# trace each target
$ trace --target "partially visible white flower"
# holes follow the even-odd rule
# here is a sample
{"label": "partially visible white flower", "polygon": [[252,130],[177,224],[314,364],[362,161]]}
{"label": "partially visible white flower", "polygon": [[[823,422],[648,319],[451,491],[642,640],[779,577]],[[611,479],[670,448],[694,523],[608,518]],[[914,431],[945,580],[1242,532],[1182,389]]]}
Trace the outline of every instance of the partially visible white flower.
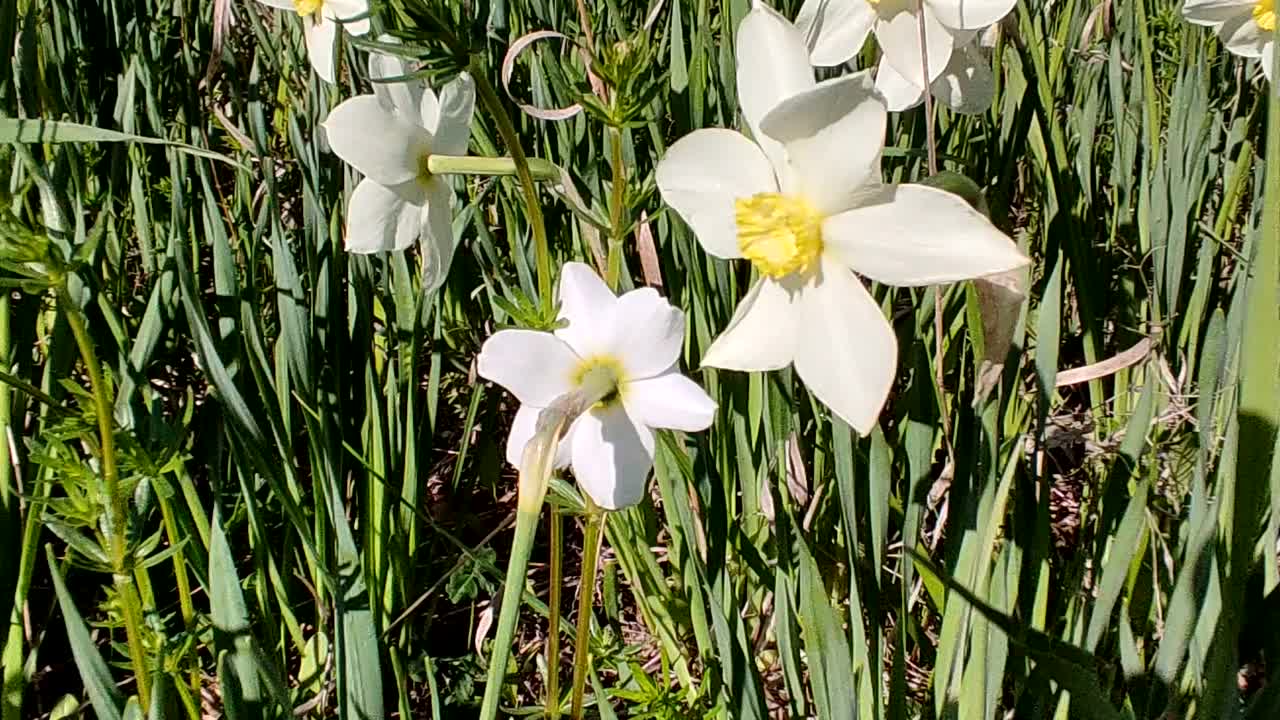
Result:
{"label": "partially visible white flower", "polygon": [[[991,97],[990,68],[970,44],[976,33],[997,22],[1012,10],[1017,0],[807,0],[796,17],[796,25],[804,34],[811,52],[811,63],[820,66],[834,66],[847,62],[860,50],[868,34],[873,32],[882,51],[877,83],[887,98],[891,111],[905,109],[922,99],[924,88],[929,87],[940,100],[963,112],[989,107]],[[920,22],[922,10],[929,79],[924,79]]]}
{"label": "partially visible white flower", "polygon": [[346,250],[363,254],[406,249],[421,238],[425,289],[432,290],[444,281],[454,252],[452,225],[453,191],[445,181],[427,170],[430,154],[464,155],[468,146],[475,99],[474,80],[465,72],[442,88],[439,98],[423,81],[380,83],[378,79],[403,77],[411,72],[401,59],[376,53],[368,60],[376,94],[353,97],[336,106],[322,124],[330,146],[337,155],[365,175],[350,198],[346,227]]}
{"label": "partially visible white flower", "polygon": [[[990,108],[994,94],[994,78],[989,61],[979,48],[975,33],[963,31],[955,34],[957,41],[968,34],[969,39],[953,48],[949,63],[929,86],[932,96],[953,111],[963,113],[982,113]],[[911,108],[924,101],[924,89],[901,75],[882,57],[876,69],[876,87],[885,97],[888,110],[897,112]]]}
{"label": "partially visible white flower", "polygon": [[1231,53],[1247,58],[1260,58],[1264,73],[1268,80],[1272,80],[1274,53],[1274,36],[1277,18],[1275,0],[1186,0],[1183,6],[1183,15],[1190,23],[1212,28]]}
{"label": "partially visible white flower", "polygon": [[[369,10],[368,0],[258,0],[270,7],[296,12],[302,19],[304,36],[310,61],[318,76],[327,82],[334,83],[336,74],[333,53],[334,42],[339,24],[351,35],[365,35],[371,26],[366,16]],[[357,21],[349,19],[361,16]]]}
{"label": "partially visible white flower", "polygon": [[509,435],[505,457],[519,467],[524,449],[534,434],[538,413],[559,397],[577,388],[589,375],[603,373],[616,384],[617,391],[579,417],[566,432],[557,450],[557,467],[571,465],[578,483],[597,505],[607,509],[623,508],[641,501],[653,462],[655,427],[698,432],[710,426],[717,404],[695,383],[682,375],[677,368],[685,331],[685,316],[651,288],[638,289],[616,297],[586,264],[571,262],[563,266],[559,292],[560,318],[569,324],[553,333],[514,329],[498,331],[484,343],[478,359],[478,373],[511,391],[521,403]]}
{"label": "partially visible white flower", "polygon": [[886,126],[886,108],[866,71],[815,84],[803,34],[769,7],[757,5],[743,20],[738,33],[738,93],[745,118],[759,144],[732,130],[700,129],[674,143],[656,168],[656,181],[664,200],[691,226],[704,250],[717,257],[749,259],[761,275],[704,356],[703,365],[746,371],[776,370],[791,365],[813,394],[856,430],[865,435],[875,424],[896,372],[896,338],[880,307],[853,272],[878,281],[901,286],[931,285],[979,277],[1023,266],[1030,262],[1009,239],[956,195],[921,185],[881,183],[880,161]]}

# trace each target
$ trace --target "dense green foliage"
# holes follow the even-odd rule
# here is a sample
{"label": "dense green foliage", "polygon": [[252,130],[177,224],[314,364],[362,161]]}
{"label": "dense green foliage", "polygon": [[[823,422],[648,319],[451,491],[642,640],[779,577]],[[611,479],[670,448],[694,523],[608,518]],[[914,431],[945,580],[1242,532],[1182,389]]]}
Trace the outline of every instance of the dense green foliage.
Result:
{"label": "dense green foliage", "polygon": [[[969,117],[936,112],[940,164],[980,185],[990,217],[1034,259],[1005,371],[989,394],[980,394],[984,299],[970,283],[933,290],[874,288],[898,332],[901,368],[878,430],[862,439],[829,415],[788,371],[748,374],[699,369],[697,362],[748,287],[750,266],[711,259],[657,195],[652,170],[669,143],[699,127],[737,127],[733,32],[749,0],[587,0],[603,102],[572,43],[586,44],[575,3],[552,0],[382,0],[374,16],[437,86],[467,66],[507,114],[478,103],[471,154],[510,156],[500,124],[509,116],[524,152],[565,169],[579,199],[543,182],[535,211],[514,178],[458,178],[457,254],[445,286],[425,294],[415,252],[357,256],[343,252],[344,204],[357,179],[318,138],[317,125],[340,99],[368,90],[365,39],[348,46],[340,86],[322,84],[307,63],[298,19],[247,0],[0,0],[0,42],[15,51],[0,86],[0,165],[8,176],[0,219],[0,456],[0,617],[7,618],[0,717],[321,717],[475,717],[500,593],[527,592],[502,706],[542,713],[549,588],[562,603],[560,678],[571,673],[575,583],[551,580],[543,534],[525,588],[503,587],[516,477],[502,456],[513,400],[474,376],[478,346],[498,326],[549,327],[552,276],[540,271],[531,234],[544,213],[553,269],[568,259],[601,264],[615,245],[621,286],[657,285],[690,318],[684,364],[722,408],[708,433],[659,435],[652,502],[608,516],[593,615],[589,716],[605,718],[1280,717],[1280,473],[1268,472],[1275,424],[1237,411],[1244,341],[1280,346],[1280,319],[1246,315],[1248,261],[1256,247],[1280,243],[1280,221],[1263,222],[1266,136],[1269,86],[1165,2],[1020,2],[992,52],[998,86],[992,111]],[[890,115],[885,177],[906,182],[927,178],[925,111]],[[548,28],[572,39],[538,41],[512,62],[514,100],[549,109],[582,102],[588,110],[562,122],[536,119],[502,95],[502,59],[515,38]],[[565,577],[576,577],[581,552],[578,491],[557,479],[549,499],[566,513]]]}

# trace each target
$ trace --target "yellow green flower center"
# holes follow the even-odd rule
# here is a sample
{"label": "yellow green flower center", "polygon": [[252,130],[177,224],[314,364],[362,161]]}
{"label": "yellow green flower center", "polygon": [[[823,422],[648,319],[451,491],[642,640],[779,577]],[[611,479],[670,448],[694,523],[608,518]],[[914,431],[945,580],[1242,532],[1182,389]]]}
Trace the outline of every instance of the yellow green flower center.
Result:
{"label": "yellow green flower center", "polygon": [[1258,0],[1255,5],[1252,12],[1254,20],[1260,29],[1269,32],[1274,32],[1276,24],[1276,17],[1274,0]]}
{"label": "yellow green flower center", "polygon": [[432,177],[429,167],[429,163],[430,153],[423,152],[418,160],[418,172],[417,179],[420,184],[425,186]]}
{"label": "yellow green flower center", "polygon": [[571,369],[570,382],[573,388],[605,386],[611,388],[593,407],[604,408],[620,402],[627,379],[624,366],[620,359],[610,354],[600,354],[583,358]]}
{"label": "yellow green flower center", "polygon": [[320,13],[325,0],[294,0],[294,5],[299,16],[306,17]]}
{"label": "yellow green flower center", "polygon": [[735,217],[739,248],[745,258],[751,261],[760,272],[776,279],[810,268],[823,250],[821,226],[823,217],[804,198],[776,193],[760,193],[747,198],[740,198],[735,201]]}

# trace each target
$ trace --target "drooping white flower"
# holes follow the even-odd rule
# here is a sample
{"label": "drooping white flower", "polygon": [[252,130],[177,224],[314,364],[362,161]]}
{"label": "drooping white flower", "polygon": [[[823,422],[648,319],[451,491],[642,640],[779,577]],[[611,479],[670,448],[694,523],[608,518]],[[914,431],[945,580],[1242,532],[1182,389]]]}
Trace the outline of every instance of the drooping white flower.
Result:
{"label": "drooping white flower", "polygon": [[1183,15],[1191,23],[1212,28],[1231,53],[1247,58],[1260,58],[1264,73],[1268,80],[1272,80],[1274,52],[1274,34],[1277,18],[1275,0],[1186,0],[1183,6]]}
{"label": "drooping white flower", "polygon": [[654,428],[700,431],[710,426],[717,404],[695,383],[682,375],[677,367],[685,330],[684,314],[650,288],[637,289],[616,297],[587,264],[572,262],[563,266],[559,292],[560,318],[569,324],[552,332],[511,329],[499,331],[485,342],[478,359],[478,373],[511,391],[521,403],[510,432],[506,452],[509,463],[519,466],[526,445],[534,434],[538,413],[559,397],[577,388],[590,373],[604,373],[616,383],[617,391],[579,417],[565,433],[557,451],[557,467],[571,465],[578,484],[601,508],[616,509],[640,502],[654,458]]}
{"label": "drooping white flower", "polygon": [[690,225],[705,250],[716,257],[749,259],[761,275],[703,359],[703,365],[749,371],[780,369],[791,364],[815,396],[860,433],[867,433],[874,425],[888,393],[896,368],[896,338],[881,309],[854,273],[899,287],[938,284],[983,276],[1023,266],[1029,262],[1010,240],[957,196],[926,186],[881,184],[880,165],[886,122],[885,104],[865,71],[815,84],[803,34],[775,12],[757,4],[739,26],[738,91],[744,116],[758,142],[726,129],[700,129],[673,144],[655,172],[663,199]]}
{"label": "drooping white flower", "polygon": [[370,71],[376,94],[353,97],[335,107],[323,124],[331,149],[365,176],[350,197],[346,227],[346,250],[363,254],[406,249],[421,238],[425,288],[431,290],[443,283],[454,252],[452,220],[453,191],[444,179],[429,172],[427,161],[430,154],[464,155],[469,141],[475,99],[474,80],[465,72],[443,87],[439,97],[421,81],[384,83],[377,79],[403,77],[410,71],[401,59],[377,54],[370,56]]}
{"label": "drooping white flower", "polygon": [[[920,102],[927,86],[940,101],[961,112],[983,111],[990,105],[993,87],[989,65],[973,44],[978,32],[1003,18],[1016,5],[1016,0],[847,0],[807,0],[797,16],[796,25],[804,34],[811,50],[811,63],[820,66],[840,65],[850,60],[861,48],[868,34],[874,32],[882,52],[877,74],[877,85],[886,97],[890,110],[899,111]],[[919,20],[923,10],[929,78],[925,81]]]}
{"label": "drooping white flower", "polygon": [[258,0],[267,6],[294,12],[301,17],[308,56],[313,67],[319,77],[329,83],[335,82],[335,64],[333,56],[333,49],[337,31],[340,25],[351,35],[365,35],[371,26],[366,16],[369,10],[368,0]]}

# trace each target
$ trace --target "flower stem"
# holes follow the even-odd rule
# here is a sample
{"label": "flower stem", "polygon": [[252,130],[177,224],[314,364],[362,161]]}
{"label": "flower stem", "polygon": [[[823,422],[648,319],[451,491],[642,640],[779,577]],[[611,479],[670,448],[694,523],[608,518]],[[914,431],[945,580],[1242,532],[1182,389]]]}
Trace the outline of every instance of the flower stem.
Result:
{"label": "flower stem", "polygon": [[[490,176],[510,176],[519,174],[519,166],[512,157],[499,157],[459,156],[432,154],[427,159],[427,170],[434,175],[447,174]],[[526,158],[528,169],[535,180],[550,181],[559,180],[559,173],[553,163],[540,158]]]}
{"label": "flower stem", "polygon": [[100,458],[104,487],[107,498],[107,521],[105,525],[113,574],[113,582],[119,596],[125,623],[126,636],[137,685],[139,698],[143,707],[149,706],[150,686],[141,634],[142,614],[137,589],[128,566],[126,541],[127,527],[127,501],[120,489],[114,444],[113,412],[92,340],[89,335],[79,307],[72,299],[65,276],[57,286],[58,299],[81,354],[90,381],[100,439]]}
{"label": "flower stem", "polygon": [[612,179],[610,213],[611,234],[607,257],[606,283],[612,290],[617,291],[621,273],[623,245],[625,230],[622,226],[623,206],[625,199],[625,170],[623,166],[622,137],[621,129],[615,127],[609,127],[609,137],[612,148]]}
{"label": "flower stem", "polygon": [[586,678],[590,655],[590,626],[597,566],[602,537],[602,530],[605,516],[605,512],[584,495],[587,511],[587,524],[585,530],[577,613],[574,658],[574,667],[570,717],[574,720],[581,720],[582,716]]}
{"label": "flower stem", "polygon": [[560,679],[559,659],[560,655],[560,621],[562,596],[561,585],[563,574],[563,526],[562,515],[556,503],[552,501],[549,510],[550,557],[549,618],[546,648],[547,678],[546,699],[544,703],[544,715],[550,720],[558,720],[560,713],[559,683]]}
{"label": "flower stem", "polygon": [[491,655],[486,686],[480,716],[484,720],[492,720],[496,718],[506,670],[505,666],[510,655],[525,583],[527,570],[539,513],[521,508],[517,510],[515,534],[505,580],[496,634]]}
{"label": "flower stem", "polygon": [[516,174],[526,200],[526,209],[534,244],[536,270],[539,295],[544,307],[549,311],[553,304],[550,253],[543,215],[530,166],[510,118],[488,78],[478,55],[471,61],[471,74],[475,81],[478,94],[494,119],[499,133],[507,147],[515,166]]}
{"label": "flower stem", "polygon": [[917,0],[917,15],[921,53],[922,78],[924,83],[923,92],[923,99],[926,117],[926,134],[928,157],[928,164],[930,175],[936,174],[938,170],[936,144],[933,122],[934,115],[927,47],[924,0]]}

